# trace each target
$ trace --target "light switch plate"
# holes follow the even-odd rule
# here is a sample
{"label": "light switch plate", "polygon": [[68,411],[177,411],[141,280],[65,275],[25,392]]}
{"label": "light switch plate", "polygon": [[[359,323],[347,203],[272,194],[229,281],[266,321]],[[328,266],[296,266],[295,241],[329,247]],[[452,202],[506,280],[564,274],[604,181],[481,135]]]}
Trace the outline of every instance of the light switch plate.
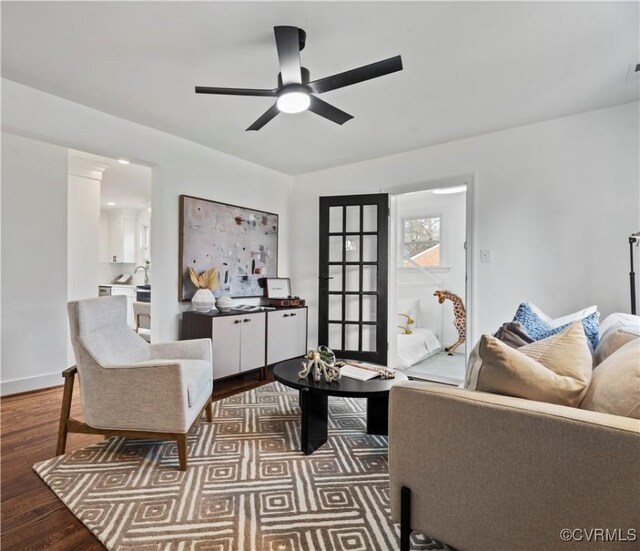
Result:
{"label": "light switch plate", "polygon": [[480,262],[483,263],[490,263],[491,261],[491,251],[488,249],[484,249],[480,250]]}

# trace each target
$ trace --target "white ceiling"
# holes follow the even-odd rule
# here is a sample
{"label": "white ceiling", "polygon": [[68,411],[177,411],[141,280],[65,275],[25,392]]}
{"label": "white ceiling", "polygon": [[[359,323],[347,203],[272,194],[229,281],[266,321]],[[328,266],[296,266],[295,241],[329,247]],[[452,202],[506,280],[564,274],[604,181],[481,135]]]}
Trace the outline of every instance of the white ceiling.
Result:
{"label": "white ceiling", "polygon": [[100,194],[100,206],[102,210],[127,209],[139,210],[145,208],[150,208],[151,202],[151,195],[152,177],[150,168],[132,163],[128,164],[121,164],[118,160],[76,150],[69,150],[69,173],[101,179]]}
{"label": "white ceiling", "polygon": [[[304,173],[543,120],[638,100],[638,79],[629,76],[629,67],[639,62],[639,3],[631,2],[192,2],[2,2],[2,77],[204,144],[213,148],[289,174]],[[404,71],[325,94],[321,97],[356,117],[341,127],[308,112],[297,115],[280,115],[259,132],[244,132],[246,128],[273,103],[269,98],[195,95],[194,85],[274,88],[278,69],[272,26],[295,25],[307,30],[307,45],[302,54],[303,65],[310,69],[312,80],[401,53]]]}
{"label": "white ceiling", "polygon": [[[151,168],[134,164],[124,165],[116,163],[108,167],[102,175],[101,190],[101,208],[108,210],[121,208],[138,210],[151,207]],[[116,203],[110,206],[109,203]]]}

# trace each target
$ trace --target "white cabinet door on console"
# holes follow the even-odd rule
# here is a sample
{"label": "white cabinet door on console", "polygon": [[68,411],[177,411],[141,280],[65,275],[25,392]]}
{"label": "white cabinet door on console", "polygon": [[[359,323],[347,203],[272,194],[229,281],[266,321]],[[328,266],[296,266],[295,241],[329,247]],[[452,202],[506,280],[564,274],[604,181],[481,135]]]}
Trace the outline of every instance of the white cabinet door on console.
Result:
{"label": "white cabinet door on console", "polygon": [[266,338],[266,316],[262,313],[238,316],[237,319],[242,320],[241,329],[240,368],[241,372],[264,367]]}
{"label": "white cabinet door on console", "polygon": [[228,316],[214,319],[212,324],[213,378],[218,379],[239,373],[241,341],[241,331],[240,327],[242,318],[238,316]]}
{"label": "white cabinet door on console", "polygon": [[306,354],[307,318],[307,308],[302,308],[293,310],[278,310],[268,312],[268,321],[267,364],[271,364]]}

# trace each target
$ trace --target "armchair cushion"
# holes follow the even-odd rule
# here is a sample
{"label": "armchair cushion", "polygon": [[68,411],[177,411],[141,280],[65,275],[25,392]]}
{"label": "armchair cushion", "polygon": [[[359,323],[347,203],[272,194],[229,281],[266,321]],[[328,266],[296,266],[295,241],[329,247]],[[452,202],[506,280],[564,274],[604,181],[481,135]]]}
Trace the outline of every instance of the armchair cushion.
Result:
{"label": "armchair cushion", "polygon": [[211,344],[211,339],[196,339],[164,343],[155,343],[149,346],[151,358],[159,358],[205,360],[211,361],[212,357]]}
{"label": "armchair cushion", "polygon": [[187,390],[188,406],[191,408],[199,406],[201,407],[205,400],[203,398],[210,395],[212,391],[212,372],[211,363],[206,360],[180,360],[185,369],[185,379]]}
{"label": "armchair cushion", "polygon": [[150,358],[149,351],[149,345],[145,340],[126,324],[106,326],[89,333],[85,333],[79,337],[80,342],[97,363],[101,365],[135,363],[144,361]]}

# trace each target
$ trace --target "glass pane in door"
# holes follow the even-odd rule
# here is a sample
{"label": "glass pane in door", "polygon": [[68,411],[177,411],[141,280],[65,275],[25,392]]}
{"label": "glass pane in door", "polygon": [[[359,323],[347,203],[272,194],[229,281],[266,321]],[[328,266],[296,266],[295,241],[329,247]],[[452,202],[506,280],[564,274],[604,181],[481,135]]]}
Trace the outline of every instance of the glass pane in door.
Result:
{"label": "glass pane in door", "polygon": [[375,205],[363,205],[363,232],[377,232],[377,215],[378,207]]}
{"label": "glass pane in door", "polygon": [[343,262],[343,236],[330,236],[329,239],[329,262]]}
{"label": "glass pane in door", "polygon": [[347,206],[346,209],[346,232],[360,232],[360,206]]}
{"label": "glass pane in door", "polygon": [[343,232],[343,215],[344,207],[329,207],[329,232],[333,233],[336,232]]}
{"label": "glass pane in door", "polygon": [[377,261],[377,256],[378,252],[377,247],[377,236],[373,235],[364,235],[362,238],[362,261],[367,262],[373,262]]}

